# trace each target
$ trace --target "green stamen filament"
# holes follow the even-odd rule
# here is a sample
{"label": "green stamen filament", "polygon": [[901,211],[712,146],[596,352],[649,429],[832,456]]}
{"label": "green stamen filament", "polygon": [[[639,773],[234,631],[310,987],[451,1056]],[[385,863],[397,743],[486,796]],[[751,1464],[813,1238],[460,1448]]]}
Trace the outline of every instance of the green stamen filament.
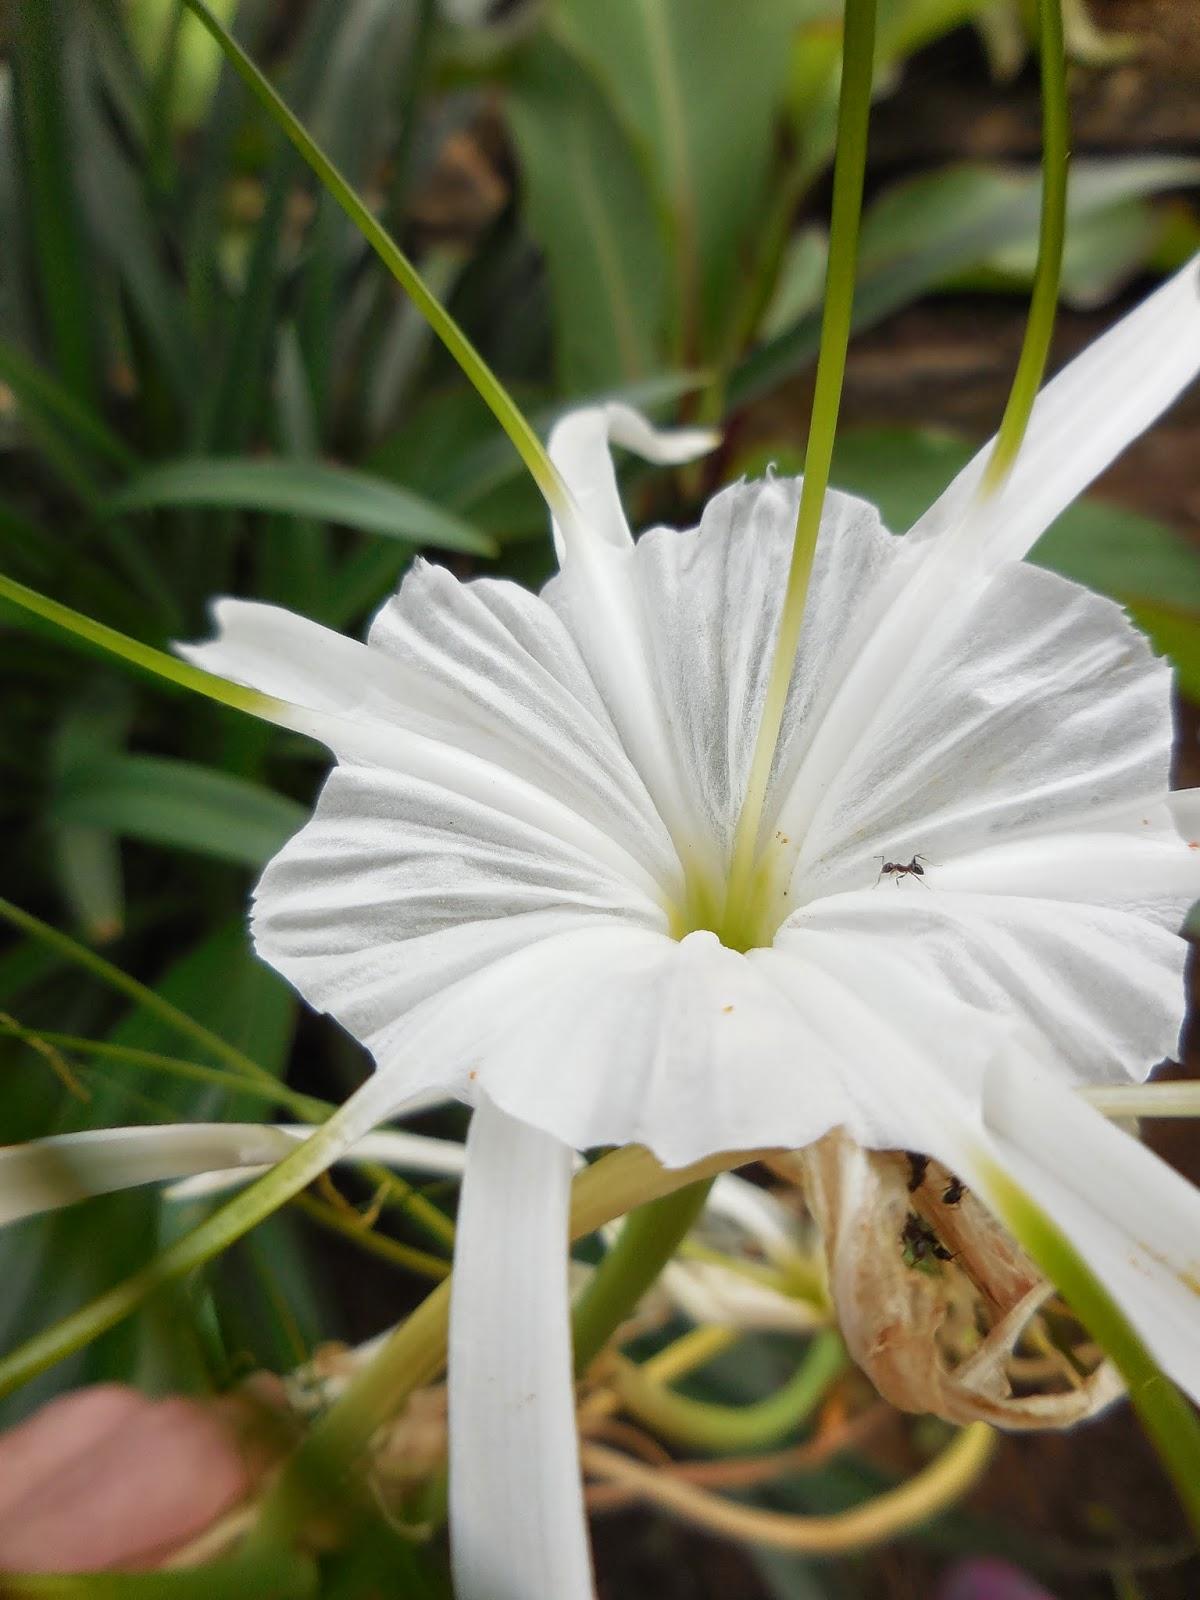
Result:
{"label": "green stamen filament", "polygon": [[1043,180],[1037,264],[1028,320],[1018,366],[996,441],[981,483],[982,494],[994,493],[1007,477],[1017,457],[1045,371],[1056,314],[1065,235],[1069,146],[1069,123],[1061,0],[1038,0],[1043,123],[1042,171]]}
{"label": "green stamen filament", "polygon": [[758,860],[757,846],[768,782],[778,740],[798,644],[831,465],[850,334],[871,96],[876,12],[876,0],[847,0],[828,262],[820,344],[800,506],[776,644],[745,797],[735,833],[720,937],[735,949],[755,943],[754,903]]}

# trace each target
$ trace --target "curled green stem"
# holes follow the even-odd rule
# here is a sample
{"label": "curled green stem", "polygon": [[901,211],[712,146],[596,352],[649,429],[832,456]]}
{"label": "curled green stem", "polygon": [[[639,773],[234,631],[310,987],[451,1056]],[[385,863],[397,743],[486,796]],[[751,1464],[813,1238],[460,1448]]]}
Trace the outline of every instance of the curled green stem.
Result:
{"label": "curled green stem", "polygon": [[613,1383],[627,1411],[671,1443],[718,1454],[771,1448],[790,1434],[809,1417],[836,1378],[846,1369],[847,1359],[841,1337],[834,1331],[824,1331],[813,1340],[793,1375],[773,1394],[746,1406],[732,1406],[700,1401],[680,1394],[654,1379],[633,1362],[621,1362]]}

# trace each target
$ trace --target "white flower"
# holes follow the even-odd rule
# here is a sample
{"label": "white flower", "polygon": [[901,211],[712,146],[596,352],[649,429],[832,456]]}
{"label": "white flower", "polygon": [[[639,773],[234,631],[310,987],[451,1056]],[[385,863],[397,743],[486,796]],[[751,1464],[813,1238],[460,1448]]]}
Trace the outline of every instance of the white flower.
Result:
{"label": "white flower", "polygon": [[[252,922],[258,952],[369,1048],[379,1069],[361,1099],[364,1126],[434,1088],[475,1104],[461,1214],[451,1338],[452,1526],[460,1600],[561,1600],[591,1592],[571,1409],[564,1236],[573,1150],[640,1140],[670,1165],[726,1149],[807,1145],[838,1125],[862,1146],[929,1151],[987,1199],[995,1161],[1051,1215],[1113,1292],[1167,1371],[1200,1396],[1200,1195],[1070,1091],[1082,1081],[1138,1077],[1175,1050],[1183,1011],[1181,917],[1200,888],[1200,853],[1187,842],[1197,805],[1169,797],[1170,675],[1115,605],[1021,559],[1050,522],[1200,368],[1200,274],[1196,261],[1054,380],[1038,402],[1020,459],[1000,493],[977,501],[984,451],[903,540],[885,530],[869,504],[830,495],[759,843],[760,867],[740,949],[720,941],[726,864],[747,778],[795,523],[797,484],[778,480],[734,484],[708,504],[697,531],[629,534],[608,453],[610,438],[661,462],[690,456],[703,438],[659,435],[621,406],[582,411],[558,425],[550,447],[579,511],[555,529],[562,569],[539,598],[501,580],[463,582],[420,562],[359,644],[275,608],[226,599],[215,606],[219,637],[183,652],[196,663],[287,702],[289,722],[324,741],[338,757],[311,819],[265,870]],[[925,868],[879,878],[885,862]]]}

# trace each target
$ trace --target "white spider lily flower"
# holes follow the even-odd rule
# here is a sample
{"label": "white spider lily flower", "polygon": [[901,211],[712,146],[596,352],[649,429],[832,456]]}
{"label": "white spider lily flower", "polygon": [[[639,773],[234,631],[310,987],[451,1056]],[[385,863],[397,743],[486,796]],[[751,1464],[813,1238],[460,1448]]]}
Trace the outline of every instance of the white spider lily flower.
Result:
{"label": "white spider lily flower", "polygon": [[472,1102],[450,1344],[452,1529],[460,1600],[590,1594],[571,1401],[564,1241],[572,1151],[639,1140],[672,1165],[724,1150],[808,1145],[836,1126],[864,1147],[929,1151],[987,1201],[1001,1170],[1062,1227],[1171,1375],[1200,1396],[1200,1195],[1071,1092],[1073,1084],[1137,1077],[1176,1048],[1183,1011],[1181,917],[1200,887],[1194,801],[1169,797],[1170,675],[1115,604],[1021,560],[1046,527],[1200,369],[1200,264],[1195,260],[1045,388],[1013,472],[990,500],[978,500],[985,450],[904,539],[889,534],[869,504],[829,495],[761,831],[753,903],[738,907],[736,948],[722,942],[726,867],[744,794],[792,545],[798,490],[792,481],[741,482],[715,496],[695,530],[629,533],[607,448],[611,438],[658,460],[680,460],[704,440],[659,435],[623,407],[591,408],[559,423],[550,450],[576,502],[555,528],[562,571],[540,595],[418,563],[359,644],[275,608],[226,599],[215,605],[218,638],[183,652],[197,664],[289,703],[289,723],[323,740],[338,757],[311,819],[264,871],[252,922],[258,953],[370,1049],[378,1070],[358,1101],[364,1126],[433,1088]]}

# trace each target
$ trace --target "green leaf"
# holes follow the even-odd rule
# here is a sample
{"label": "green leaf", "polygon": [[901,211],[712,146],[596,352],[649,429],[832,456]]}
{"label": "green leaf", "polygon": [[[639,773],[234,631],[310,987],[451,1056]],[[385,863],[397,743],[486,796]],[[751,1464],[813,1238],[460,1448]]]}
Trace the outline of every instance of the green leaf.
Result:
{"label": "green leaf", "polygon": [[[328,594],[331,536],[327,528],[311,519],[273,519],[261,530],[254,547],[258,580],[255,592],[267,599],[321,620]],[[279,329],[274,377],[275,425],[278,446],[283,454],[302,461],[318,455],[319,445],[312,389],[294,324],[288,323]]]}
{"label": "green leaf", "polygon": [[444,511],[431,502],[365,473],[314,461],[237,458],[187,458],[164,463],[134,478],[104,504],[108,514],[181,506],[208,506],[280,513],[348,526],[408,542],[486,555],[494,553],[494,543],[465,520]]}
{"label": "green leaf", "polygon": [[[104,1197],[65,1212],[30,1220],[0,1232],[0,1276],[12,1292],[0,1297],[0,1348],[8,1349],[42,1325],[136,1269],[155,1252],[160,1234],[161,1197],[152,1190]],[[273,1076],[281,1073],[292,1035],[297,1003],[285,983],[250,952],[243,916],[223,923],[172,962],[157,980],[155,994],[202,1023]],[[73,1360],[67,1371],[27,1388],[19,1398],[23,1409],[48,1397],[63,1380],[79,1382],[136,1374],[153,1352],[156,1384],[195,1389],[198,1380],[193,1320],[186,1301],[169,1288],[165,1304],[174,1314],[165,1319],[151,1307],[133,1324],[105,1336]],[[106,1077],[92,1073],[93,1098],[85,1105],[64,1099],[49,1131],[58,1132],[131,1120],[131,1110],[144,1120],[148,1108],[143,1094],[152,1094],[151,1115],[204,1120],[219,1115],[261,1117],[260,1101],[244,1100],[227,1089],[181,1079],[168,1079],[124,1062]],[[110,1042],[135,1048],[179,1053],[181,1036],[170,1020],[135,1006],[108,1032]],[[214,1053],[190,1039],[185,1052],[214,1060]]]}
{"label": "green leaf", "polygon": [[[1068,232],[1062,266],[1061,299],[1065,305],[1086,310],[1102,306],[1123,288],[1155,258],[1169,220],[1164,212],[1146,201],[1131,199],[1079,219]],[[1031,284],[1037,251],[1027,240],[996,252],[976,270],[962,275],[954,287],[1021,293]],[[1196,164],[1196,175],[1200,177],[1200,163]]]}
{"label": "green leaf", "polygon": [[[252,953],[243,915],[221,923],[171,964],[155,985],[155,992],[238,1049],[272,1076],[279,1076],[285,1064],[295,1018],[296,1000],[286,983]],[[180,1034],[168,1021],[142,1009],[133,1009],[110,1031],[109,1041],[139,1049],[180,1053]],[[180,1083],[157,1093],[171,1097],[176,1113],[202,1120],[218,1107],[230,1118],[262,1115],[259,1099],[242,1101],[222,1089],[214,1102],[211,1089]],[[204,1050],[191,1041],[184,1053],[205,1055]]]}
{"label": "green leaf", "polygon": [[128,471],[136,466],[137,458],[132,450],[108,428],[100,414],[10,341],[0,338],[0,377],[11,389],[21,405],[50,417],[78,440]]}
{"label": "green leaf", "polygon": [[[222,60],[219,49],[194,19],[185,15],[180,18],[172,14],[173,8],[161,5],[161,0],[127,0],[128,27],[132,44],[149,74],[161,69],[164,50],[173,47],[175,54],[169,88],[169,121],[174,130],[193,126],[201,121],[211,101]],[[238,0],[215,0],[214,8],[227,24],[233,19]]]}
{"label": "green leaf", "polygon": [[131,310],[156,359],[156,366],[181,411],[188,409],[195,391],[199,360],[189,320],[183,315],[183,295],[164,265],[162,245],[144,195],[141,175],[130,164],[112,130],[94,73],[94,41],[82,28],[73,35],[67,60],[69,89],[75,129],[73,167],[79,184],[82,208],[99,253],[110,262],[127,294]]}
{"label": "green leaf", "polygon": [[1036,562],[1130,605],[1149,602],[1200,615],[1200,555],[1171,529],[1156,520],[1090,496],[1073,504],[1039,540],[1031,556]]}
{"label": "green leaf", "polygon": [[[855,329],[861,331],[921,296],[948,283],[1002,251],[1036,240],[1040,202],[1039,173],[964,163],[919,176],[886,190],[864,214],[860,243],[860,268],[855,300]],[[1159,156],[1107,161],[1077,161],[1073,167],[1068,202],[1068,233],[1090,218],[1134,199],[1187,184],[1195,163],[1179,157]],[[813,359],[820,340],[820,307],[805,312],[790,329],[767,341],[741,363],[730,386],[730,403],[740,407]]]}
{"label": "green leaf", "polygon": [[764,337],[770,338],[792,326],[799,318],[822,303],[828,252],[828,238],[825,229],[808,227],[793,235],[783,253],[773,290],[762,317],[761,330]]}
{"label": "green leaf", "polygon": [[196,852],[241,865],[261,867],[304,822],[307,811],[293,801],[229,773],[170,758],[121,754],[90,762],[66,775],[49,815],[56,825],[108,830],[121,836]]}
{"label": "green leaf", "polygon": [[556,325],[556,355],[563,391],[579,393],[646,376],[660,364],[667,323],[668,293],[663,234],[650,192],[628,139],[595,84],[570,56],[548,38],[539,38],[523,54],[511,80],[506,105],[520,160],[528,225],[546,256]]}
{"label": "green leaf", "polygon": [[83,402],[96,396],[96,376],[89,257],[78,212],[73,152],[75,145],[64,93],[64,51],[70,25],[78,24],[68,0],[35,0],[16,9],[14,47],[26,185],[35,257],[35,273],[57,371],[71,391]]}
{"label": "green leaf", "polygon": [[797,21],[795,0],[757,0],[752,6],[731,6],[727,0],[609,0],[599,28],[591,0],[558,0],[550,14],[552,30],[587,67],[640,158],[665,229],[675,356],[689,359],[714,348],[738,282],[748,235],[762,216],[776,120],[787,84],[790,41]]}
{"label": "green leaf", "polygon": [[[124,924],[124,897],[119,846],[113,834],[104,828],[53,821],[53,800],[47,822],[52,834],[55,871],[65,898],[87,939],[98,944],[117,936]],[[55,789],[70,789],[80,771],[100,760],[113,759],[125,744],[132,715],[131,700],[126,687],[106,680],[85,693],[77,704],[68,708],[52,734],[51,757]]]}
{"label": "green leaf", "polygon": [[[1150,638],[1156,650],[1169,658],[1175,670],[1179,689],[1191,701],[1200,705],[1200,615],[1176,611],[1166,606],[1132,602],[1129,608],[1133,620]],[[1200,936],[1200,927],[1188,929],[1192,937]]]}
{"label": "green leaf", "polygon": [[[265,402],[264,386],[277,307],[278,288],[289,201],[295,190],[299,170],[294,151],[286,143],[275,150],[263,187],[263,211],[252,233],[249,256],[218,366],[204,392],[199,409],[199,448],[215,452],[245,449]],[[303,114],[312,103],[341,21],[341,0],[320,0],[309,8],[290,76],[290,96]]]}

